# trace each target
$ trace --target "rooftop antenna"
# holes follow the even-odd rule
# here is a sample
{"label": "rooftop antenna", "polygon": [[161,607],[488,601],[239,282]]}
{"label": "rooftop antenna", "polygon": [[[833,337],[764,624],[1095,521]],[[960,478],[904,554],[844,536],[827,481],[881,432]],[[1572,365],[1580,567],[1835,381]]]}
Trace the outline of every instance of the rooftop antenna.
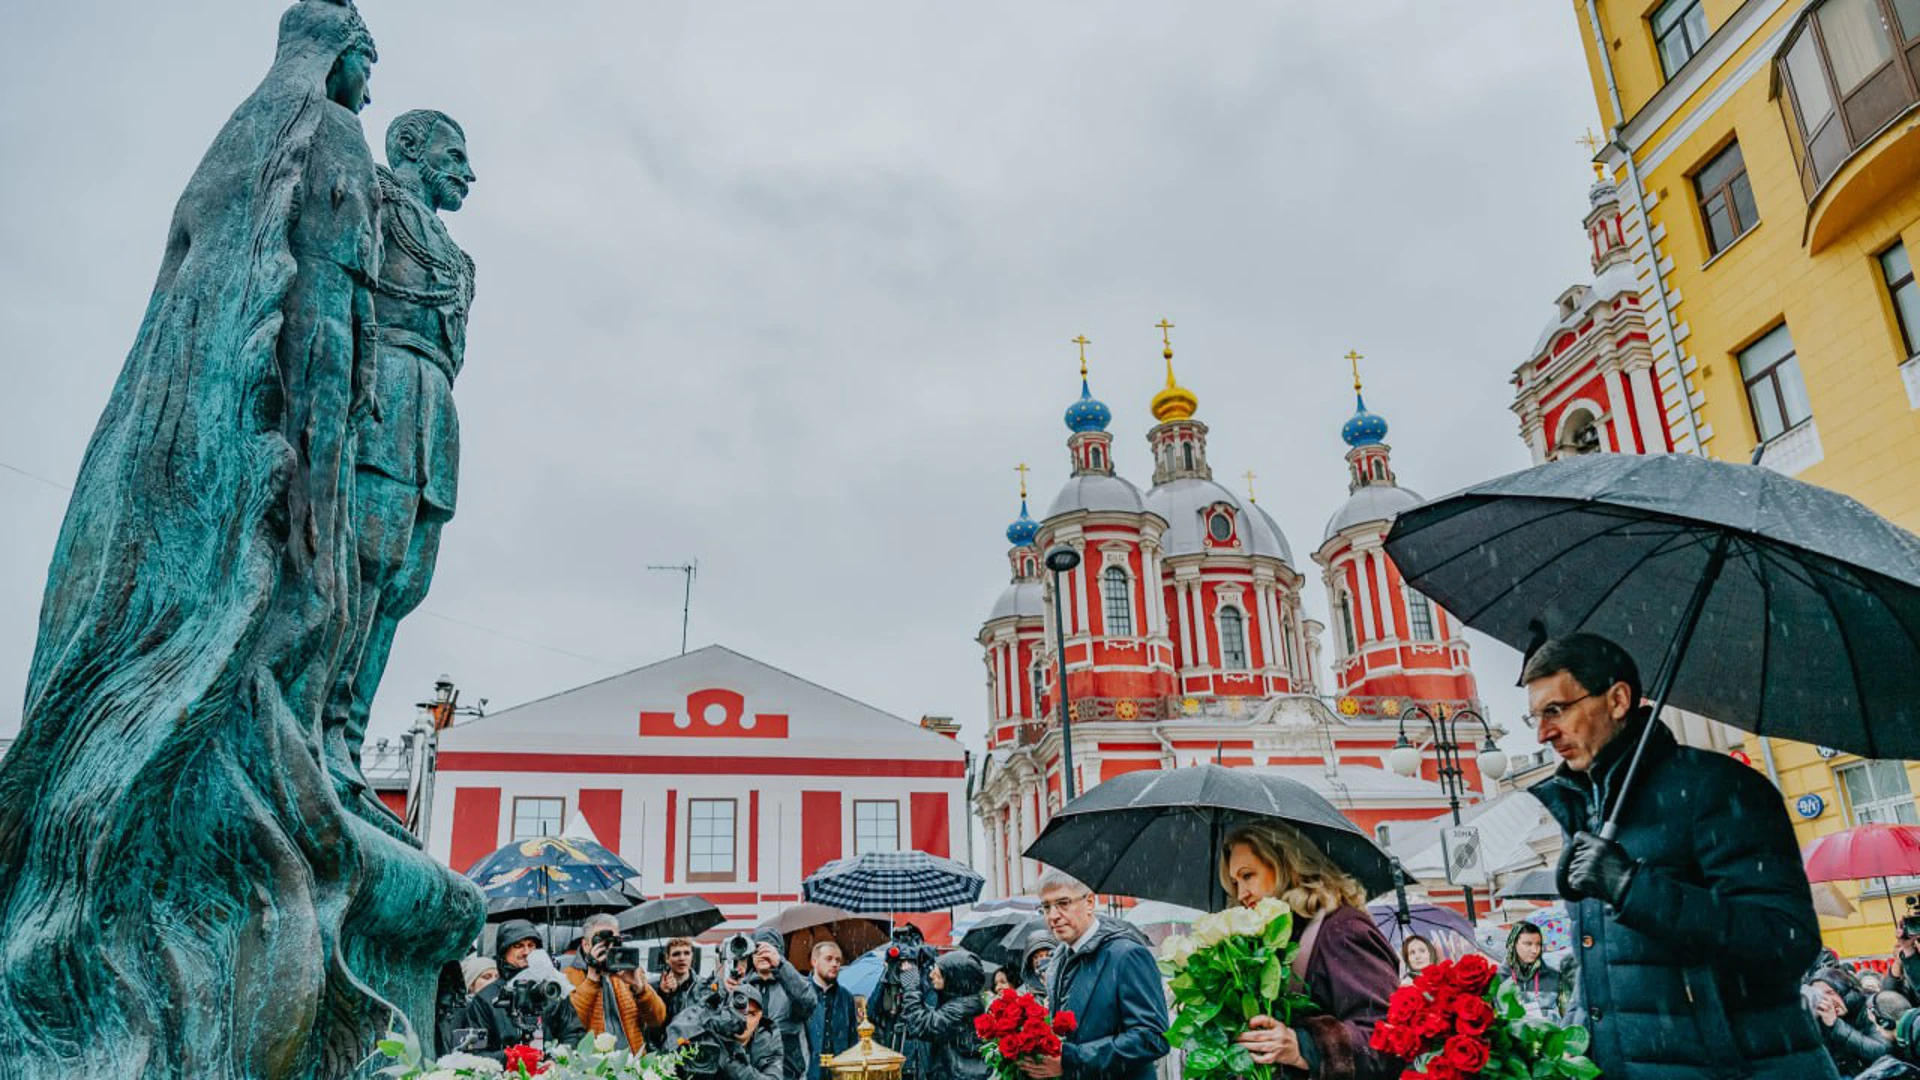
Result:
{"label": "rooftop antenna", "polygon": [[690,619],[691,587],[697,575],[698,567],[697,558],[687,563],[671,565],[650,565],[646,568],[651,571],[666,571],[682,573],[685,577],[684,588],[682,638],[680,654],[685,655],[687,651],[688,627]]}

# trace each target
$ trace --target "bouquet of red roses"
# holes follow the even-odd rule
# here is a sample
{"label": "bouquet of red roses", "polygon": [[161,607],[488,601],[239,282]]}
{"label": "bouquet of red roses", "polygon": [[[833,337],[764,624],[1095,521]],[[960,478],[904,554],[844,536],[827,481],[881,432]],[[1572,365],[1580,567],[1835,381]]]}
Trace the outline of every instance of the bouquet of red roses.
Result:
{"label": "bouquet of red roses", "polygon": [[1015,1064],[1023,1058],[1060,1056],[1062,1050],[1061,1037],[1075,1031],[1076,1021],[1071,1011],[1063,1010],[1049,1016],[1043,1006],[1032,995],[1009,988],[1001,991],[991,1002],[987,1011],[974,1019],[975,1032],[982,1040],[981,1055],[998,1080],[1026,1080]]}
{"label": "bouquet of red roses", "polygon": [[541,1074],[545,1070],[542,1051],[526,1044],[507,1047],[503,1053],[506,1074],[524,1077]]}
{"label": "bouquet of red roses", "polygon": [[1370,1046],[1411,1063],[1401,1080],[1457,1080],[1476,1076],[1494,1080],[1593,1080],[1601,1072],[1584,1054],[1590,1042],[1586,1030],[1528,1017],[1513,982],[1497,979],[1495,968],[1485,957],[1473,953],[1455,961],[1438,961],[1424,969],[1410,986],[1402,987],[1392,995],[1386,1020],[1375,1027]]}

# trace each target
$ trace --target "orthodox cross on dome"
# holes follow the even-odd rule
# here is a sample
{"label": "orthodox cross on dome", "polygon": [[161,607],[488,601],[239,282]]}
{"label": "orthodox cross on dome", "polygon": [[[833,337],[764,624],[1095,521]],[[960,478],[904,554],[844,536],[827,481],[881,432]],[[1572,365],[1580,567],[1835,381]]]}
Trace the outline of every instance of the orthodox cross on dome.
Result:
{"label": "orthodox cross on dome", "polygon": [[1358,367],[1358,362],[1365,357],[1356,350],[1351,350],[1343,357],[1349,360],[1352,367],[1354,379],[1354,388],[1357,394],[1362,390],[1362,384]]}
{"label": "orthodox cross on dome", "polygon": [[1027,484],[1027,473],[1031,471],[1029,466],[1023,462],[1016,465],[1014,470],[1019,474],[1020,496],[1023,501],[1028,497]]}
{"label": "orthodox cross on dome", "polygon": [[1177,383],[1172,365],[1173,353],[1170,340],[1170,330],[1175,327],[1168,319],[1164,318],[1154,326],[1161,330],[1163,338],[1163,356],[1166,366],[1166,386],[1151,399],[1150,407],[1153,417],[1162,423],[1191,419],[1197,409],[1197,396]]}
{"label": "orthodox cross on dome", "polygon": [[1247,483],[1247,487],[1249,498],[1249,502],[1257,502],[1257,497],[1255,493],[1254,483],[1257,478],[1255,472],[1250,469],[1243,474]]}
{"label": "orthodox cross on dome", "polygon": [[1162,330],[1164,351],[1165,355],[1170,359],[1172,352],[1169,331],[1176,325],[1164,318],[1154,326]]}
{"label": "orthodox cross on dome", "polygon": [[[1597,158],[1601,149],[1607,144],[1595,134],[1590,127],[1584,131],[1582,136],[1576,140],[1577,144],[1582,145],[1587,149],[1591,158]],[[1590,162],[1594,170],[1596,181],[1603,181],[1605,177],[1605,165],[1596,159]]]}
{"label": "orthodox cross on dome", "polygon": [[1087,378],[1088,372],[1086,353],[1086,348],[1091,342],[1084,334],[1080,334],[1069,342],[1079,345],[1080,367],[1083,380]]}

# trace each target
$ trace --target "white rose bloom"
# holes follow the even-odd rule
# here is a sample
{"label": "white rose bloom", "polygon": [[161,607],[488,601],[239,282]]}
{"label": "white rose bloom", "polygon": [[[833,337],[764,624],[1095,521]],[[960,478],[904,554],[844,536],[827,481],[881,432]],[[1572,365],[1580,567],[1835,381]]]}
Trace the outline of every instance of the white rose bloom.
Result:
{"label": "white rose bloom", "polygon": [[1211,913],[1200,916],[1193,924],[1191,936],[1198,948],[1207,948],[1217,943],[1228,933],[1223,913]]}
{"label": "white rose bloom", "polygon": [[1231,934],[1242,936],[1258,936],[1263,932],[1268,920],[1256,909],[1243,907],[1232,910],[1227,916],[1228,929]]}
{"label": "white rose bloom", "polygon": [[457,1074],[449,1069],[441,1068],[427,1073],[422,1076],[421,1080],[460,1080]]}
{"label": "white rose bloom", "polygon": [[1176,966],[1184,966],[1197,947],[1193,939],[1185,935],[1170,937],[1163,943],[1161,953],[1163,959]]}
{"label": "white rose bloom", "polygon": [[610,1033],[603,1032],[595,1036],[593,1044],[596,1053],[605,1054],[615,1049],[618,1041],[614,1035]]}
{"label": "white rose bloom", "polygon": [[441,1070],[462,1070],[481,1075],[499,1075],[503,1073],[503,1067],[500,1063],[487,1058],[462,1052],[455,1052],[444,1055],[436,1061],[436,1067]]}
{"label": "white rose bloom", "polygon": [[1264,923],[1270,923],[1279,916],[1291,914],[1290,906],[1282,900],[1276,897],[1269,897],[1258,902],[1254,908],[1262,915]]}

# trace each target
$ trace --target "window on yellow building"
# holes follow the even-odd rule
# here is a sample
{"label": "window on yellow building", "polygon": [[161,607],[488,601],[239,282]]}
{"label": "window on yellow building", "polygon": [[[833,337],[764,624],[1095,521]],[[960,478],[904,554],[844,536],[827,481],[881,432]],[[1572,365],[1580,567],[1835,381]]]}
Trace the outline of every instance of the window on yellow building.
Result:
{"label": "window on yellow building", "polygon": [[[1896,243],[1880,255],[1880,261],[1887,284],[1907,357],[1920,354],[1920,314],[1920,286],[1916,286],[1914,273],[1903,243]],[[1920,9],[1920,0],[1911,0],[1916,9]],[[1915,17],[1920,19],[1920,10]]]}
{"label": "window on yellow building", "polygon": [[1738,354],[1739,366],[1745,383],[1757,436],[1760,442],[1771,441],[1811,419],[1811,407],[1788,328],[1783,323]]}
{"label": "window on yellow building", "polygon": [[1718,253],[1760,222],[1742,152],[1737,141],[1725,148],[1695,174],[1695,186],[1706,228],[1710,253]]}
{"label": "window on yellow building", "polygon": [[1920,806],[1916,806],[1904,762],[1893,760],[1872,760],[1843,766],[1834,770],[1847,799],[1849,820],[1852,825],[1872,823],[1893,824],[1920,824]]}
{"label": "window on yellow building", "polygon": [[1840,164],[1916,100],[1915,77],[1920,74],[1920,57],[1912,47],[1920,38],[1920,0],[1824,0],[1811,6],[1790,30],[1785,48],[1778,56],[1779,68],[1790,91],[1793,108],[1789,112],[1804,185],[1809,196],[1836,172]]}
{"label": "window on yellow building", "polygon": [[[1836,768],[1833,772],[1846,799],[1849,824],[1854,825],[1871,823],[1920,825],[1920,809],[1916,804],[1908,779],[1905,762],[1892,760],[1870,760]],[[1886,884],[1894,892],[1909,891],[1920,885],[1920,877],[1891,878]],[[1874,881],[1868,888],[1881,884]]]}
{"label": "window on yellow building", "polygon": [[1705,43],[1710,36],[1701,0],[1665,0],[1651,15],[1651,25],[1663,72],[1667,78],[1672,78]]}

